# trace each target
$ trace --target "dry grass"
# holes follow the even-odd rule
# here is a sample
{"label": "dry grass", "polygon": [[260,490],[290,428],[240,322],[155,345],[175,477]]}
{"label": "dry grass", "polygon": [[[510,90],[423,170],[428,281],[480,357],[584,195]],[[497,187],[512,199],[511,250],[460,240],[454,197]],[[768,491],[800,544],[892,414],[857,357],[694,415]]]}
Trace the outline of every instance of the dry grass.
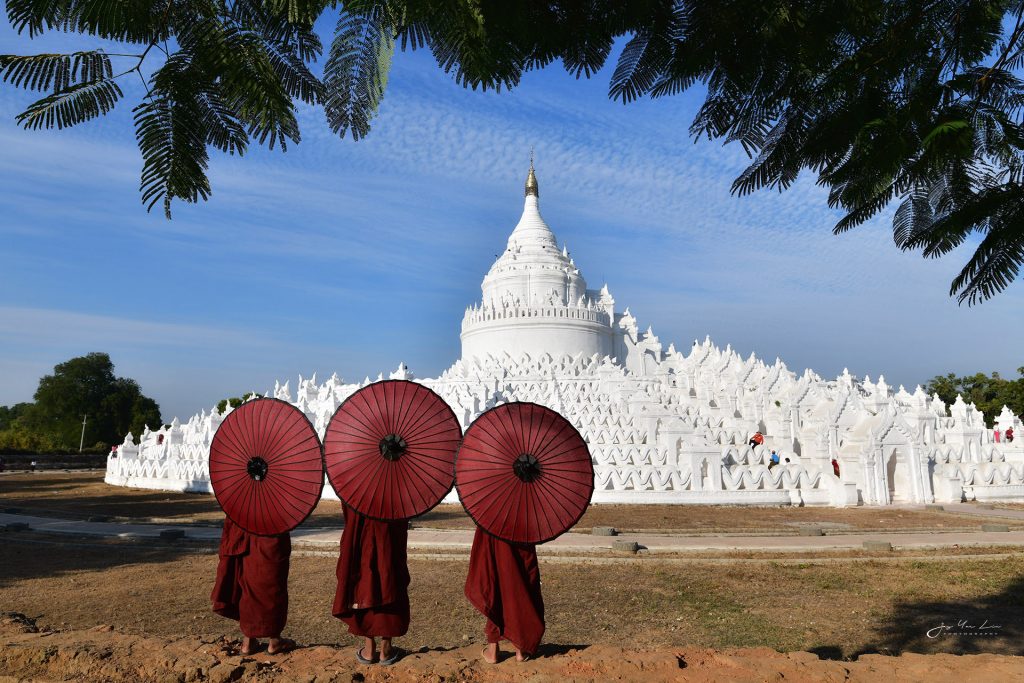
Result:
{"label": "dry grass", "polygon": [[[987,652],[1022,654],[1024,635],[1024,555],[1007,559],[963,560],[950,564],[912,561],[817,564],[752,563],[671,565],[646,558],[615,565],[571,565],[541,561],[548,628],[545,641],[564,645],[602,643],[647,646],[765,646],[781,650],[811,650],[834,658],[868,651]],[[106,622],[126,631],[160,636],[232,634],[234,625],[210,613],[208,599],[217,560],[213,554],[186,553],[183,549],[116,542],[55,542],[33,535],[7,534],[0,537],[0,606],[41,619],[40,624],[85,628]],[[483,622],[461,595],[466,561],[411,561],[413,625],[402,646],[458,647],[480,638]],[[329,613],[334,589],[334,557],[292,557],[289,634],[306,643],[351,642]],[[928,629],[962,619],[1001,625],[997,636],[927,638]]]}

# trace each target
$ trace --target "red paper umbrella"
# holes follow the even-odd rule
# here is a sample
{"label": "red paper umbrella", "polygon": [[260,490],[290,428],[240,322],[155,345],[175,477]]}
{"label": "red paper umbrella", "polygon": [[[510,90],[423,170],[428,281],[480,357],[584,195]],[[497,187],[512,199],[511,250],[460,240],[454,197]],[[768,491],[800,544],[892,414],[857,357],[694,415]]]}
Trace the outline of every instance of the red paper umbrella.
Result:
{"label": "red paper umbrella", "polygon": [[407,519],[425,513],[439,503],[452,488],[454,476],[454,460],[461,438],[461,428],[452,410],[442,398],[423,385],[405,380],[388,380],[370,384],[349,397],[338,409],[328,425],[324,441],[325,460],[328,479],[342,501],[364,515],[381,520]]}
{"label": "red paper umbrella", "polygon": [[244,403],[229,414],[215,433],[211,446],[209,467],[212,486],[219,504],[229,518],[248,532],[260,535],[280,534],[293,529],[308,517],[319,501],[323,486],[323,465],[321,444],[314,428],[302,411],[279,399],[261,398]]}
{"label": "red paper umbrella", "polygon": [[475,522],[490,534],[511,542],[534,544],[546,542],[565,532],[579,520],[589,504],[594,488],[594,472],[587,445],[573,425],[555,411],[533,403],[513,402],[496,407],[480,415],[466,431],[456,462],[456,484],[461,502]]}

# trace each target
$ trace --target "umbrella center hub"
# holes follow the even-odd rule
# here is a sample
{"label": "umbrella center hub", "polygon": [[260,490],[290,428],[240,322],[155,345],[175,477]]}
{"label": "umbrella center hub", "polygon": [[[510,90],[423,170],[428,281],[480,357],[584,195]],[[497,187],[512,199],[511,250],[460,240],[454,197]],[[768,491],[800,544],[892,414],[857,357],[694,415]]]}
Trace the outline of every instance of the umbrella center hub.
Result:
{"label": "umbrella center hub", "polygon": [[379,441],[379,447],[382,457],[389,461],[396,461],[407,451],[407,443],[403,438],[396,434],[389,434]]}
{"label": "umbrella center hub", "polygon": [[257,456],[250,459],[247,464],[247,473],[253,480],[258,482],[265,479],[269,468],[267,462],[262,458]]}
{"label": "umbrella center hub", "polygon": [[532,454],[526,453],[522,453],[513,463],[513,473],[522,481],[528,483],[535,481],[541,475],[541,467],[539,461]]}

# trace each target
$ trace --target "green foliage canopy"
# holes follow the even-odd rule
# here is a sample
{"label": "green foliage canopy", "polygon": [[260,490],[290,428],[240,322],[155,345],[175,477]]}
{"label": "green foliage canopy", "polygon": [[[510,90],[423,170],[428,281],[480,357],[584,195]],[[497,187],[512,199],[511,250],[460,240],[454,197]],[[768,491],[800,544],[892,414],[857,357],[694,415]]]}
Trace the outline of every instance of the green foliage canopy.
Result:
{"label": "green foliage canopy", "polygon": [[1021,376],[1015,380],[1003,379],[997,371],[988,376],[983,373],[960,377],[952,373],[936,376],[929,381],[924,389],[930,394],[937,394],[947,405],[955,402],[957,395],[961,395],[966,403],[974,403],[979,410],[983,410],[988,428],[993,427],[995,418],[999,415],[1004,405],[1008,407],[1017,415],[1024,414],[1024,366],[1017,370]]}
{"label": "green foliage canopy", "polygon": [[[690,136],[740,143],[752,160],[732,186],[736,194],[790,187],[805,169],[829,190],[829,205],[845,213],[833,229],[838,234],[866,222],[894,203],[893,234],[897,246],[937,258],[976,238],[974,252],[950,286],[950,294],[971,305],[991,297],[1014,281],[1024,260],[1024,135],[1021,125],[1024,85],[1016,74],[1024,64],[1024,3],[1020,0],[834,0],[522,0],[354,0],[342,3],[314,0],[8,0],[7,15],[17,32],[72,31],[138,47],[136,52],[116,54],[100,51],[0,57],[0,77],[14,85],[46,94],[17,117],[25,128],[62,128],[104,115],[124,96],[117,79],[142,75],[148,95],[134,108],[137,140],[143,157],[141,192],[148,209],[161,202],[168,217],[173,198],[193,202],[209,197],[208,149],[243,154],[252,141],[272,147],[300,141],[295,103],[323,106],[330,128],[340,135],[365,136],[383,97],[394,49],[430,49],[440,67],[466,88],[512,89],[526,72],[559,61],[576,77],[590,77],[607,63],[618,40],[624,44],[611,77],[609,96],[623,103],[678,94],[700,84],[706,97],[689,129]],[[328,10],[340,8],[321,78],[312,69],[324,49],[313,23]],[[112,59],[130,59],[124,69],[114,69]],[[156,64],[142,68],[152,54],[160,56]]]}
{"label": "green foliage canopy", "polygon": [[60,450],[77,449],[81,435],[83,417],[88,417],[85,432],[86,443],[116,444],[121,442],[127,433],[140,434],[147,424],[157,428],[162,424],[159,406],[154,400],[143,395],[136,380],[115,376],[113,363],[107,353],[90,353],[56,365],[52,374],[41,378],[32,404],[18,404],[10,408],[0,408],[0,446],[28,450]]}
{"label": "green foliage canopy", "polygon": [[222,413],[229,404],[233,408],[239,407],[245,400],[249,396],[255,394],[259,396],[258,392],[246,392],[243,396],[226,398],[221,400],[216,404],[215,408],[218,413]]}

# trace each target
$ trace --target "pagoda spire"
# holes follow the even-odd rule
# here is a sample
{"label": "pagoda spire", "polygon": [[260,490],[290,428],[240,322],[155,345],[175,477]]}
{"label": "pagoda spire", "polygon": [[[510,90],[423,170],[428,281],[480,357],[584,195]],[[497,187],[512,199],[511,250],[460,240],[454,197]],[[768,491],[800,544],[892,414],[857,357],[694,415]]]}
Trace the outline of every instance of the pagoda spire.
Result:
{"label": "pagoda spire", "polygon": [[528,175],[525,186],[525,196],[528,196],[532,195],[539,198],[539,188],[534,168],[534,157],[533,150],[531,147],[530,164]]}

